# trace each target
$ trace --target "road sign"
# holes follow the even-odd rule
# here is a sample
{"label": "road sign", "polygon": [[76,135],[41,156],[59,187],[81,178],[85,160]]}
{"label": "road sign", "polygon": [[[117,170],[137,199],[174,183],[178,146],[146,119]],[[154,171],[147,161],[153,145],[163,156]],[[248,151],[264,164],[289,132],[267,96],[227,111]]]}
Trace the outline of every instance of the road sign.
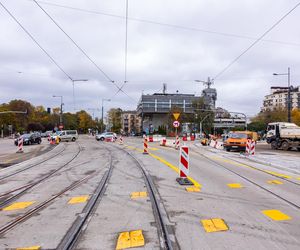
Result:
{"label": "road sign", "polygon": [[174,121],[173,123],[173,127],[178,128],[180,126],[180,122],[178,121]]}
{"label": "road sign", "polygon": [[173,113],[173,115],[176,121],[177,121],[180,115],[180,113]]}

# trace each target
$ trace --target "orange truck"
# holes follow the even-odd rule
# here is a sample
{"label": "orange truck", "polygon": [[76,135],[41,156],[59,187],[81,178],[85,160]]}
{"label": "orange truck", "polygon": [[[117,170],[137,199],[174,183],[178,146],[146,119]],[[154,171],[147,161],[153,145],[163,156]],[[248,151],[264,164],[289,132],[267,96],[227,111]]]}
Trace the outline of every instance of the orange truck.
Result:
{"label": "orange truck", "polygon": [[237,150],[241,151],[245,151],[247,142],[247,139],[252,139],[255,141],[259,140],[258,139],[258,136],[256,132],[246,131],[230,131],[228,135],[226,140],[224,142],[224,148],[226,151]]}

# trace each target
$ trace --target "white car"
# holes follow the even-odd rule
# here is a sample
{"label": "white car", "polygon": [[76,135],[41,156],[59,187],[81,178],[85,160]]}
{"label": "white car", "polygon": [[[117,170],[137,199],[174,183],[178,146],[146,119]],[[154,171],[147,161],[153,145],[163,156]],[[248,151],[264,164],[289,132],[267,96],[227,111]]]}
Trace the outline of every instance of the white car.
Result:
{"label": "white car", "polygon": [[108,138],[112,138],[117,139],[117,137],[116,133],[112,132],[105,132],[101,134],[97,134],[95,138],[96,138],[97,141],[103,141]]}

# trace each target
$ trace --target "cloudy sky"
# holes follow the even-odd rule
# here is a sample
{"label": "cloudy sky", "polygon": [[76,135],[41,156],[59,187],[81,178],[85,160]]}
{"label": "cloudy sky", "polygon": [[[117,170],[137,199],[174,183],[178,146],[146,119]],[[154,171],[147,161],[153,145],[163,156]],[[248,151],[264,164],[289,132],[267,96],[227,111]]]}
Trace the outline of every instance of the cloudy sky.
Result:
{"label": "cloudy sky", "polygon": [[4,9],[0,5],[0,103],[8,102],[12,99],[24,99],[36,105],[42,105],[46,107],[56,107],[60,105],[60,100],[52,95],[63,95],[66,111],[74,112],[72,85],[71,79],[88,79],[88,82],[75,82],[75,109],[85,109],[99,117],[103,98],[110,98],[112,102],[104,102],[106,110],[113,107],[119,107],[123,109],[135,109],[141,94],[151,94],[162,90],[162,83],[167,83],[167,91],[200,95],[204,86],[193,80],[205,80],[209,77],[215,78],[214,85],[218,93],[217,105],[230,111],[243,112],[250,116],[258,113],[264,96],[270,92],[270,86],[278,85],[287,86],[287,76],[272,76],[273,72],[284,73],[291,67],[291,81],[294,86],[300,85],[300,6],[290,14],[259,42],[223,73],[219,73],[283,16],[299,3],[295,0],[187,0],[128,0],[127,81],[120,93],[117,88],[124,84],[125,74],[126,0],[59,0],[37,1],[40,5],[86,53],[96,66],[83,54],[32,0],[0,0],[0,1],[54,60],[59,67],[40,49]]}

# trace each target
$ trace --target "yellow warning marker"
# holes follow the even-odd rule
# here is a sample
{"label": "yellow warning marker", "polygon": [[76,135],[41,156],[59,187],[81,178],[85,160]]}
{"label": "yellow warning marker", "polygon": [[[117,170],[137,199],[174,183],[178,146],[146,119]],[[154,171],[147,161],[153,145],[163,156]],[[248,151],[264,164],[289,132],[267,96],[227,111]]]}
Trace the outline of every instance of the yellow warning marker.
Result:
{"label": "yellow warning marker", "polygon": [[156,151],[160,149],[153,147],[148,148],[153,151]]}
{"label": "yellow warning marker", "polygon": [[32,202],[16,202],[12,204],[11,205],[4,208],[3,211],[7,211],[16,210],[24,209],[33,204],[34,203],[36,202],[34,201],[30,201]]}
{"label": "yellow warning marker", "polygon": [[280,185],[284,183],[283,182],[276,180],[269,180],[271,181],[267,181],[267,183],[272,184]]}
{"label": "yellow warning marker", "polygon": [[262,211],[263,214],[269,217],[274,220],[279,221],[285,220],[289,220],[292,218],[287,215],[283,213],[279,210],[266,210]]}
{"label": "yellow warning marker", "polygon": [[201,191],[200,187],[193,186],[191,187],[186,187],[186,191],[189,192],[200,192]]}
{"label": "yellow warning marker", "polygon": [[147,197],[147,192],[132,192],[131,195],[131,199],[142,198]]}
{"label": "yellow warning marker", "polygon": [[143,233],[142,235],[142,230],[135,230],[137,231],[124,232],[120,233],[117,243],[116,250],[129,248],[143,246],[145,245],[144,238]]}
{"label": "yellow warning marker", "polygon": [[215,219],[211,219],[201,220],[201,222],[203,226],[205,231],[209,233],[212,232],[225,231],[229,230],[229,229],[224,220],[219,218],[213,218]]}
{"label": "yellow warning marker", "polygon": [[28,247],[16,248],[16,250],[40,250],[41,248],[41,246],[30,246],[32,247]]}
{"label": "yellow warning marker", "polygon": [[241,184],[237,183],[231,183],[226,185],[229,187],[232,188],[243,188],[243,186]]}
{"label": "yellow warning marker", "polygon": [[69,200],[68,204],[72,204],[83,203],[87,201],[89,197],[87,194],[86,196],[82,196],[74,197]]}
{"label": "yellow warning marker", "polygon": [[40,250],[41,248],[41,246],[32,246],[30,247],[26,247],[16,248],[16,250]]}

